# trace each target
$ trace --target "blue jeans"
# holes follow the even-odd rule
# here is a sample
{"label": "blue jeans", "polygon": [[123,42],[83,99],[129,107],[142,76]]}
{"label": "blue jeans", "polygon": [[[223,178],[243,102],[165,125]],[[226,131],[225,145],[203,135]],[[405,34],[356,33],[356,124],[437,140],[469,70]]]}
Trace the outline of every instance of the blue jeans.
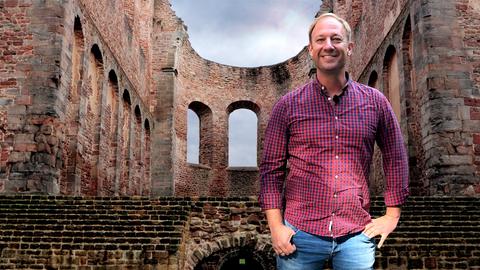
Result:
{"label": "blue jeans", "polygon": [[277,268],[280,270],[314,270],[323,269],[325,262],[330,260],[334,269],[339,270],[368,270],[373,269],[373,265],[375,260],[375,251],[376,245],[375,240],[362,233],[356,233],[342,237],[337,238],[323,237],[310,234],[300,230],[285,221],[285,225],[293,229],[296,233],[292,238],[292,242],[296,247],[296,251],[288,256],[277,256]]}

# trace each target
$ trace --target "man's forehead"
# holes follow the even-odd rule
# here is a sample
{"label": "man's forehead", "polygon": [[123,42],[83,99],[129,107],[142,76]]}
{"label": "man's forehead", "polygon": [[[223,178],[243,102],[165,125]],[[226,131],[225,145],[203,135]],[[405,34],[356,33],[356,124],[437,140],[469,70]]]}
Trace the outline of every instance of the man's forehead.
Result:
{"label": "man's forehead", "polygon": [[312,34],[321,34],[318,32],[322,32],[328,30],[337,30],[338,33],[339,31],[339,34],[344,35],[346,34],[346,30],[342,24],[341,22],[334,18],[329,16],[325,16],[327,17],[322,18],[318,21],[313,29]]}

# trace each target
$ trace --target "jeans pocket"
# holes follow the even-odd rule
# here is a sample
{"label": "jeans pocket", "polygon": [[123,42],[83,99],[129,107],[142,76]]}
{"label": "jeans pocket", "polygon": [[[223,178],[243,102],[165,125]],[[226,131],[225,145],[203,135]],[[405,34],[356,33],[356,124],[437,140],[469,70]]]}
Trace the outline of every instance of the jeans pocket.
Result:
{"label": "jeans pocket", "polygon": [[295,234],[300,230],[291,224],[286,220],[284,220],[285,227],[286,226],[290,228],[294,231]]}
{"label": "jeans pocket", "polygon": [[368,240],[371,240],[373,238],[368,236],[363,232],[361,232],[361,236],[362,236]]}

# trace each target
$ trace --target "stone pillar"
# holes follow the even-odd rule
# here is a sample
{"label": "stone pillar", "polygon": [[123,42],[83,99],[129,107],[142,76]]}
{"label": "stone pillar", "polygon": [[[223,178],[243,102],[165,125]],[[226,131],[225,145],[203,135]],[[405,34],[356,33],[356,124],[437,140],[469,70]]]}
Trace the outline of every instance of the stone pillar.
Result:
{"label": "stone pillar", "polygon": [[480,131],[480,121],[473,119],[469,109],[472,105],[469,101],[480,97],[478,91],[473,91],[472,80],[472,66],[467,62],[462,40],[464,33],[460,26],[455,1],[415,1],[411,8],[414,19],[414,46],[416,52],[414,62],[418,75],[416,83],[420,92],[421,116],[421,126],[426,163],[426,173],[429,180],[429,193],[433,195],[460,194],[466,194],[478,180],[474,165],[473,150],[473,134]]}

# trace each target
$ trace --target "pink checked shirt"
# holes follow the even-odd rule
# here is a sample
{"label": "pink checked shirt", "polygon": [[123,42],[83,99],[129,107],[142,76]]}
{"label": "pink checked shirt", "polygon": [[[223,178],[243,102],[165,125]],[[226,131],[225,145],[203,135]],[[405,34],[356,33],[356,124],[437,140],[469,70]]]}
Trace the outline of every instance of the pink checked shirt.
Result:
{"label": "pink checked shirt", "polygon": [[[404,142],[399,125],[390,104],[382,93],[375,89],[349,79],[341,96],[335,98],[335,101],[329,99],[318,80],[314,79],[302,87],[283,96],[274,107],[266,130],[262,161],[260,166],[261,184],[260,203],[263,209],[283,208],[283,201],[285,200],[284,218],[297,228],[312,234],[331,237],[338,237],[361,231],[372,220],[369,213],[370,199],[368,181],[375,141],[382,151],[386,182],[384,196],[386,206],[398,206],[404,203],[408,194],[408,163]],[[289,165],[289,173],[286,177],[287,161]]]}

